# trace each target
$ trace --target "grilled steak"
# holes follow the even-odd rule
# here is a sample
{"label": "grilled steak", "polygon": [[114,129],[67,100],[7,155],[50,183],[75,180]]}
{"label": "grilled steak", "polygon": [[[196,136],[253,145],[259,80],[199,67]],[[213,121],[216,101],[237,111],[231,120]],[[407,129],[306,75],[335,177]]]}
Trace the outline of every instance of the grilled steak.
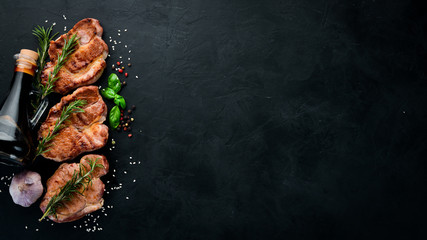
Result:
{"label": "grilled steak", "polygon": [[54,41],[51,41],[48,53],[51,61],[47,63],[41,77],[43,85],[46,84],[50,72],[52,72],[57,62],[58,55],[61,54],[65,39],[69,39],[74,34],[76,34],[78,39],[78,44],[75,51],[70,57],[64,66],[62,67],[57,75],[59,78],[55,83],[53,90],[61,94],[65,94],[78,87],[89,85],[97,81],[102,74],[106,64],[105,60],[108,54],[108,46],[102,39],[103,28],[101,26],[98,20],[91,18],[87,18],[80,21],[66,34],[64,34]]}
{"label": "grilled steak", "polygon": [[46,158],[59,162],[75,158],[81,153],[95,150],[103,147],[106,143],[108,139],[108,127],[102,123],[105,121],[107,113],[107,107],[102,98],[96,86],[86,86],[75,90],[72,94],[62,97],[61,101],[50,109],[49,113],[46,120],[41,126],[38,133],[39,140],[45,137],[54,127],[55,123],[60,116],[63,108],[73,101],[80,99],[86,100],[87,104],[82,108],[84,112],[72,114],[63,124],[63,128],[58,133],[52,141],[48,151],[42,154]]}
{"label": "grilled steak", "polygon": [[[70,201],[63,202],[63,206],[60,206],[56,211],[57,215],[50,215],[49,218],[53,221],[59,223],[66,222],[70,222],[81,218],[87,214],[95,211],[99,209],[103,206],[104,200],[102,197],[104,192],[105,185],[99,178],[108,172],[109,166],[106,156],[90,154],[81,158],[80,163],[70,163],[72,164],[63,163],[47,181],[47,191],[40,204],[40,208],[44,213],[51,198],[60,192],[61,188],[71,179],[74,173],[79,171],[79,165],[83,163],[87,170],[86,171],[90,169],[89,164],[89,160],[93,161],[97,160],[96,164],[102,164],[105,168],[96,167],[92,175],[92,184],[89,184],[83,194],[74,193]],[[80,193],[83,189],[79,189]]]}

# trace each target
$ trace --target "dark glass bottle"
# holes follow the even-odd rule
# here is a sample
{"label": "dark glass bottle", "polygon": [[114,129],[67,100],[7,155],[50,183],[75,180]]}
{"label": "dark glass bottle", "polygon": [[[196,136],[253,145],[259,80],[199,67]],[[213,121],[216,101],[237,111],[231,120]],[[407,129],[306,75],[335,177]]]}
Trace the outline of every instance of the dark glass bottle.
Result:
{"label": "dark glass bottle", "polygon": [[27,107],[30,107],[29,92],[31,91],[33,78],[35,74],[35,70],[37,66],[36,62],[38,57],[37,53],[33,51],[25,49],[22,49],[19,54],[15,55],[17,58],[15,66],[15,69],[10,90],[6,98],[0,106],[0,162],[9,165],[13,165],[17,166],[28,165],[32,162],[34,155],[32,140],[30,133],[31,130],[29,125]]}

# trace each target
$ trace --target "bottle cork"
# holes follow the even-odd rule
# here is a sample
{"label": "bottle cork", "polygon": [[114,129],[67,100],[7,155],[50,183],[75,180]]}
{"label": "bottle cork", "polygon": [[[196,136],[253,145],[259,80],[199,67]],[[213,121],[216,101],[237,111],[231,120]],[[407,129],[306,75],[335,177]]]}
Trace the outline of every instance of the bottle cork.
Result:
{"label": "bottle cork", "polygon": [[21,54],[25,55],[31,58],[35,61],[37,61],[37,60],[39,56],[40,55],[36,52],[32,50],[26,49],[21,49],[20,54]]}
{"label": "bottle cork", "polygon": [[36,62],[39,56],[37,52],[27,49],[21,49],[18,60],[23,59],[28,60],[31,64],[36,66],[37,64]]}

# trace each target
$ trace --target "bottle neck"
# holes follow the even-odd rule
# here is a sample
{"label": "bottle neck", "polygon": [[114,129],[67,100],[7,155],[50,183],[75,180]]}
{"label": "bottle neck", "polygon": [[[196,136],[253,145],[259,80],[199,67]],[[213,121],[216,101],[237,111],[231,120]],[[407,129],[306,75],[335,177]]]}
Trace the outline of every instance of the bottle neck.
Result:
{"label": "bottle neck", "polygon": [[35,71],[36,70],[23,68],[17,67],[16,66],[14,71],[17,72],[22,72],[30,75],[34,77],[35,73]]}
{"label": "bottle neck", "polygon": [[38,66],[34,65],[25,59],[19,58],[16,62],[14,71],[17,72],[21,72],[26,73],[34,77],[36,68]]}

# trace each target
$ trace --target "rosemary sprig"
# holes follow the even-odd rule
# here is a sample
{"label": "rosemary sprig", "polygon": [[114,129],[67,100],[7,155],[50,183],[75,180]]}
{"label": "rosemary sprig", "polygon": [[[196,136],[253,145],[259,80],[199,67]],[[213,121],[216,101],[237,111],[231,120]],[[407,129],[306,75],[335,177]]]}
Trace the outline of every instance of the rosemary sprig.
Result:
{"label": "rosemary sprig", "polygon": [[74,171],[72,177],[60,190],[60,192],[52,197],[46,207],[46,209],[43,215],[38,221],[42,221],[46,216],[55,215],[57,218],[57,212],[58,207],[64,206],[64,202],[69,201],[72,199],[74,193],[82,195],[87,188],[92,182],[92,174],[96,167],[100,167],[104,168],[103,164],[97,164],[98,159],[93,160],[88,158],[90,167],[89,171],[84,164],[81,163],[78,172]]}
{"label": "rosemary sprig", "polygon": [[[53,30],[53,25],[47,28],[41,26],[37,26],[33,29],[32,33],[37,38],[39,46],[37,50],[39,57],[37,61],[37,73],[33,84],[35,88],[39,91],[41,86],[41,75],[44,68],[46,64],[46,60],[48,55],[49,44],[58,33],[56,33],[51,36],[52,28]],[[34,111],[35,112],[39,106],[41,101],[41,93],[39,92],[36,98],[31,101],[32,106]]]}
{"label": "rosemary sprig", "polygon": [[63,46],[61,54],[58,54],[58,58],[56,63],[52,72],[49,73],[48,80],[46,84],[41,84],[40,88],[41,92],[41,96],[40,99],[44,99],[47,95],[51,93],[54,86],[54,84],[58,79],[57,75],[60,70],[66,62],[70,56],[75,50],[75,46],[77,45],[78,40],[75,33],[71,38],[67,39],[64,40],[64,46]]}
{"label": "rosemary sprig", "polygon": [[67,106],[63,108],[63,109],[60,116],[56,121],[53,130],[48,132],[47,136],[40,140],[39,141],[36,151],[36,153],[35,157],[44,153],[50,150],[49,148],[51,145],[50,143],[58,133],[58,131],[62,129],[64,127],[63,123],[69,118],[71,114],[76,113],[84,112],[84,111],[81,107],[85,106],[86,105],[86,101],[81,99],[78,99]]}
{"label": "rosemary sprig", "polygon": [[36,86],[34,87],[40,88],[41,80],[41,74],[46,64],[46,59],[48,55],[49,44],[58,33],[56,33],[51,36],[52,28],[53,30],[53,25],[45,29],[43,26],[36,26],[33,31],[33,35],[37,37],[39,45],[39,49],[38,47],[37,52],[39,56],[37,63],[38,69],[36,77]]}

